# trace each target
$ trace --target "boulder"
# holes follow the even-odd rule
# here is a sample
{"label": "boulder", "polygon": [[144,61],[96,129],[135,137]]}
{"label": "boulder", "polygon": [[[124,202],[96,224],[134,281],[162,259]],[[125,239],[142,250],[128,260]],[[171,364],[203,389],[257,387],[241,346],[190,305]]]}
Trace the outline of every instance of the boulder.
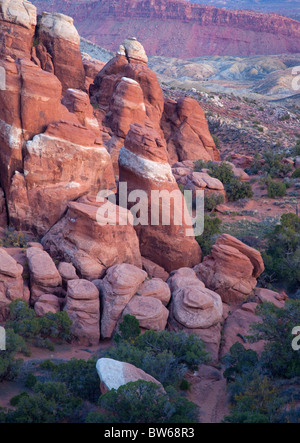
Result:
{"label": "boulder", "polygon": [[3,322],[8,318],[9,312],[9,306],[11,302],[17,299],[24,299],[27,303],[29,300],[28,294],[23,286],[23,280],[22,275],[23,271],[23,267],[17,263],[17,261],[13,258],[6,252],[5,248],[0,248],[0,321]]}
{"label": "boulder", "polygon": [[44,45],[52,59],[55,74],[61,82],[63,87],[63,92],[69,88],[80,89],[85,89],[85,74],[80,49],[80,37],[76,29],[72,18],[62,14],[43,12],[38,24],[37,37],[40,43]]}
{"label": "boulder", "polygon": [[72,334],[80,345],[88,346],[97,345],[100,339],[100,307],[99,292],[94,284],[86,280],[76,280],[78,279],[68,281],[68,288],[65,308],[64,309],[73,323],[71,329]]}
{"label": "boulder", "polygon": [[171,294],[170,289],[167,283],[166,283],[162,280],[158,278],[153,278],[145,281],[139,289],[138,294],[143,297],[150,297],[155,298],[161,301],[164,306],[167,306],[169,303],[171,298]]}
{"label": "boulder", "polygon": [[[144,127],[137,125],[132,125],[125,141],[125,146],[121,149],[119,159],[120,179],[119,184],[127,183],[127,196],[133,191],[140,190],[148,197],[140,202],[143,206],[143,215],[148,218],[148,224],[144,221],[136,227],[140,242],[141,255],[163,267],[169,272],[184,266],[193,266],[201,261],[201,250],[193,235],[192,222],[188,214],[184,198],[177,185],[168,162],[168,156],[164,142],[150,124]],[[153,223],[153,215],[156,211],[157,223]],[[171,192],[174,198],[170,198]],[[160,194],[164,198],[159,198]]]}
{"label": "boulder", "polygon": [[26,250],[26,257],[27,257],[30,274],[31,302],[33,305],[38,301],[39,297],[45,294],[60,295],[61,291],[62,279],[52,259],[47,252],[44,251],[39,248],[31,247]]}
{"label": "boulder", "polygon": [[147,276],[146,272],[130,264],[121,264],[109,268],[100,288],[102,308],[101,329],[101,334],[102,338],[111,338],[118,322],[125,308],[130,301],[132,299]]}
{"label": "boulder", "polygon": [[62,104],[73,114],[76,116],[80,124],[94,132],[95,136],[97,136],[97,142],[101,140],[101,136],[99,124],[93,113],[93,108],[90,102],[88,94],[83,91],[76,89],[67,89],[67,90],[62,100]]}
{"label": "boulder", "polygon": [[202,160],[207,161],[220,160],[220,154],[214,142],[209,130],[204,111],[202,110],[197,101],[189,97],[183,97],[177,102],[168,98],[165,102],[162,123],[162,127],[167,143],[167,147],[171,164],[181,161],[188,160]]}
{"label": "boulder", "polygon": [[249,247],[233,237],[224,234],[220,236],[216,243],[213,247],[210,255],[204,258],[203,262],[195,268],[197,275],[209,289],[218,293],[222,298],[223,302],[230,304],[238,304],[245,301],[252,294],[257,282],[257,277],[263,272],[264,268],[263,262],[259,252]]}
{"label": "boulder", "polygon": [[222,321],[223,313],[223,307],[221,297],[214,292],[207,289],[197,277],[195,272],[190,269],[183,269],[177,271],[172,274],[168,282],[172,292],[172,299],[170,307],[171,312],[174,319],[185,328],[190,329],[207,329],[218,324]]}
{"label": "boulder", "polygon": [[[49,252],[60,261],[66,261],[73,264],[81,277],[90,280],[94,280],[104,277],[106,270],[110,267],[117,264],[126,263],[142,267],[138,239],[132,224],[127,222],[130,217],[130,213],[109,202],[98,203],[92,198],[85,197],[76,202],[72,202],[68,204],[68,210],[66,214],[42,239],[42,243]],[[99,214],[102,208],[107,209],[109,218],[103,220]]]}
{"label": "boulder", "polygon": [[110,390],[114,389],[117,390],[122,386],[128,384],[126,383],[135,382],[141,380],[148,382],[154,383],[160,386],[163,391],[162,385],[158,381],[148,374],[132,365],[128,363],[122,362],[107,358],[101,358],[97,363],[96,367],[100,380],[100,386],[102,394],[104,394]]}
{"label": "boulder", "polygon": [[284,308],[285,302],[286,301],[282,299],[282,295],[276,292],[267,289],[261,288],[256,288],[255,290],[255,294],[259,300],[260,303],[267,303],[265,302],[271,303],[277,307],[280,308]]}
{"label": "boulder", "polygon": [[167,281],[169,277],[169,273],[168,273],[160,266],[150,260],[145,258],[146,257],[142,257],[142,264],[143,268],[147,273],[150,278],[157,278],[162,280],[166,282]]}
{"label": "boulder", "polygon": [[139,322],[140,327],[143,329],[158,331],[163,331],[166,327],[169,315],[169,311],[162,303],[159,299],[149,296],[134,296],[129,302],[123,312],[123,316],[128,315],[134,316]]}
{"label": "boulder", "polygon": [[45,314],[49,313],[53,313],[54,314],[60,312],[61,308],[61,303],[60,299],[56,296],[52,294],[45,294],[40,296],[37,302],[35,303],[34,308],[35,312],[38,317],[42,317],[46,315]]}

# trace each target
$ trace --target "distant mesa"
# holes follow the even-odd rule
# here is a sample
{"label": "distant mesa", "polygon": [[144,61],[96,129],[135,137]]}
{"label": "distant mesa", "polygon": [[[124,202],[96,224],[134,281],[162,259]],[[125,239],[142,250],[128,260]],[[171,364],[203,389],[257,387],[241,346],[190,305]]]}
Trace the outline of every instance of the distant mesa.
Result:
{"label": "distant mesa", "polygon": [[32,0],[40,13],[44,11],[65,13],[72,16],[80,35],[105,48],[115,51],[125,35],[133,35],[142,42],[149,56],[157,55],[181,58],[188,58],[206,55],[233,55],[237,56],[278,54],[299,52],[300,44],[300,22],[277,14],[263,14],[258,12],[237,10],[233,11],[218,8],[189,2],[185,0],[144,0],[140,1],[128,0],[117,0],[110,2],[104,0],[76,1],[54,0],[49,4],[49,0]]}

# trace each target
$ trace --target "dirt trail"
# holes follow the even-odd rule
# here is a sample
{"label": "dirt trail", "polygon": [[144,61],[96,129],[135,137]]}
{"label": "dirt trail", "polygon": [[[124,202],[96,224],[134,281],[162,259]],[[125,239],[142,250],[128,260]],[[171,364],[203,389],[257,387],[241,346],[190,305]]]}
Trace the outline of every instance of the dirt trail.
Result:
{"label": "dirt trail", "polygon": [[191,374],[187,377],[192,386],[191,391],[188,396],[189,400],[198,405],[200,409],[199,421],[202,423],[220,423],[229,412],[229,401],[226,381],[223,377],[222,372],[210,366],[203,365],[195,375]]}

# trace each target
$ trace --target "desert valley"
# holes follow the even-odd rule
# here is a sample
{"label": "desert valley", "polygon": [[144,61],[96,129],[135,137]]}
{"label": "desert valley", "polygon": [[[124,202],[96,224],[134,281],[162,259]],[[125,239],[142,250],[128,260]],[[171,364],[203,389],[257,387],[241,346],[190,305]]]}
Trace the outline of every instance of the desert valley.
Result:
{"label": "desert valley", "polygon": [[[49,0],[0,0],[0,423],[90,423],[115,425],[115,432],[137,424],[176,424],[176,436],[196,438],[198,423],[300,423],[300,20],[300,2],[255,2],[208,1],[204,4],[182,0]],[[182,434],[182,427],[188,425],[191,435]]]}

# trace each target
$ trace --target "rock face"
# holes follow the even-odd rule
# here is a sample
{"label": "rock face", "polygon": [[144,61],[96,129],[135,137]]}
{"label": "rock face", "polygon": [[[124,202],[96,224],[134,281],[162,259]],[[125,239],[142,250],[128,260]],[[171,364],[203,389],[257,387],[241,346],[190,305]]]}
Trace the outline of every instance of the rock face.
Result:
{"label": "rock face", "polygon": [[15,59],[19,57],[30,56],[37,18],[36,7],[30,2],[23,0],[0,0],[0,30],[1,34],[0,49],[1,58],[5,58],[5,56],[10,56]]}
{"label": "rock face", "polygon": [[216,147],[208,127],[204,112],[199,105],[197,101],[189,97],[179,99],[178,103],[170,99],[166,100],[162,122],[162,128],[164,132],[167,143],[167,147],[169,155],[170,163],[173,164],[179,161],[191,160],[220,161],[220,154]]}
{"label": "rock face", "polygon": [[68,281],[67,301],[64,309],[73,323],[71,330],[72,335],[75,337],[79,344],[87,346],[96,345],[99,343],[100,337],[100,307],[99,292],[95,285],[88,281],[84,280],[76,280]]}
{"label": "rock face", "polygon": [[[147,195],[148,201],[145,210],[148,204],[148,221],[152,220],[151,215],[151,207],[161,217],[169,216],[168,224],[162,225],[152,223],[136,226],[140,242],[140,247],[142,255],[163,267],[169,272],[182,267],[191,267],[201,261],[201,249],[193,236],[188,236],[187,231],[191,232],[191,218],[182,216],[187,212],[184,199],[177,185],[168,162],[168,156],[165,144],[153,127],[149,126],[132,125],[125,141],[125,146],[121,149],[119,159],[120,183],[126,182],[128,194],[135,190],[143,190]],[[160,199],[154,200],[153,191],[170,193],[175,191],[176,198],[168,201]],[[180,219],[181,226],[175,222]]]}
{"label": "rock face", "polygon": [[50,55],[53,63],[54,73],[62,83],[64,92],[69,88],[80,89],[84,89],[85,85],[85,74],[80,49],[80,37],[73,23],[73,19],[65,15],[56,13],[52,14],[43,12],[38,24],[37,37],[40,44],[42,44]]}
{"label": "rock face", "polygon": [[123,310],[123,315],[131,315],[135,317],[139,322],[140,327],[144,329],[157,331],[161,331],[165,330],[167,323],[169,315],[169,311],[162,303],[159,299],[149,296],[146,297],[142,296],[134,296],[127,305],[124,311]]}
{"label": "rock face", "polygon": [[118,321],[126,306],[136,293],[141,284],[143,283],[147,276],[145,272],[134,266],[126,264],[122,264],[111,267],[108,271],[107,274],[102,282],[100,290],[101,294],[102,311],[101,326],[101,334],[102,338],[111,338],[116,327]]}
{"label": "rock face", "polygon": [[31,247],[26,250],[26,257],[27,257],[30,274],[31,299],[31,303],[34,304],[38,301],[39,297],[45,294],[60,294],[62,281],[61,277],[53,261],[49,255],[44,251],[39,248]]}
{"label": "rock face", "polygon": [[[73,264],[81,277],[90,280],[98,279],[104,276],[106,269],[114,265],[122,263],[127,263],[135,265],[141,268],[141,257],[139,247],[138,239],[132,224],[126,224],[129,216],[128,211],[121,210],[116,206],[109,202],[103,203],[96,203],[94,199],[88,198],[84,198],[77,202],[72,202],[68,204],[68,210],[65,216],[47,233],[42,242],[46,250],[50,252],[52,256],[56,257],[60,260],[64,260]],[[112,218],[115,213],[119,222],[115,225],[109,225],[109,219],[105,220],[105,224],[100,224],[99,219],[98,212],[105,204],[108,208]]]}
{"label": "rock face", "polygon": [[41,296],[40,296],[37,302],[35,303],[34,308],[35,312],[38,317],[43,317],[45,314],[50,313],[55,313],[60,312],[61,304],[60,300],[57,296],[50,294],[45,294]]}
{"label": "rock face", "polygon": [[[81,35],[107,49],[116,50],[120,40],[125,35],[134,35],[142,41],[149,55],[160,55],[185,59],[205,55],[240,55],[298,53],[300,45],[300,26],[298,22],[289,18],[274,14],[263,14],[252,11],[218,9],[213,7],[181,0],[169,0],[167,6],[165,0],[144,0],[143,2],[131,0],[118,0],[112,3],[103,0],[95,2],[84,2],[76,0],[71,3],[57,0],[49,6],[49,0],[35,0],[34,3],[39,7],[40,11],[51,9],[72,15],[78,24],[78,28]],[[176,34],[176,41],[169,37]]]}
{"label": "rock face", "polygon": [[100,380],[100,386],[102,394],[104,394],[108,391],[114,389],[116,390],[127,383],[134,382],[141,380],[154,383],[162,387],[162,386],[158,381],[148,374],[132,365],[128,363],[118,361],[111,359],[103,358],[99,360],[98,359],[96,367]]}
{"label": "rock face", "polygon": [[210,256],[204,258],[203,262],[195,268],[198,276],[204,283],[207,287],[221,295],[222,299],[225,303],[229,303],[237,304],[246,300],[256,287],[257,279],[264,270],[264,266],[262,258],[258,251],[244,244],[230,235],[225,234],[220,236],[213,248]]}
{"label": "rock face", "polygon": [[4,248],[0,248],[0,321],[2,322],[6,320],[8,316],[9,312],[9,306],[11,302],[17,299],[23,299],[28,302],[29,300],[26,296],[26,291],[24,291],[22,274],[23,272],[23,267],[16,262],[16,260],[9,255]]}
{"label": "rock face", "polygon": [[24,161],[25,175],[16,174],[13,179],[9,202],[10,214],[15,227],[22,230],[35,230],[38,235],[43,235],[59,220],[66,210],[68,202],[73,200],[89,192],[95,195],[102,189],[113,188],[115,183],[109,155],[103,146],[94,144],[94,134],[87,129],[78,125],[62,122],[58,124],[50,125],[45,133],[35,136],[32,141],[27,142],[27,155]]}
{"label": "rock face", "polygon": [[256,343],[252,344],[247,341],[246,337],[251,334],[250,327],[253,323],[261,322],[261,319],[255,315],[256,303],[246,303],[239,309],[233,312],[233,314],[229,316],[225,323],[223,331],[223,345],[221,351],[221,357],[222,357],[229,353],[231,347],[237,342],[241,343],[247,349],[251,349],[257,352],[262,352],[264,347],[264,342],[261,341]]}

